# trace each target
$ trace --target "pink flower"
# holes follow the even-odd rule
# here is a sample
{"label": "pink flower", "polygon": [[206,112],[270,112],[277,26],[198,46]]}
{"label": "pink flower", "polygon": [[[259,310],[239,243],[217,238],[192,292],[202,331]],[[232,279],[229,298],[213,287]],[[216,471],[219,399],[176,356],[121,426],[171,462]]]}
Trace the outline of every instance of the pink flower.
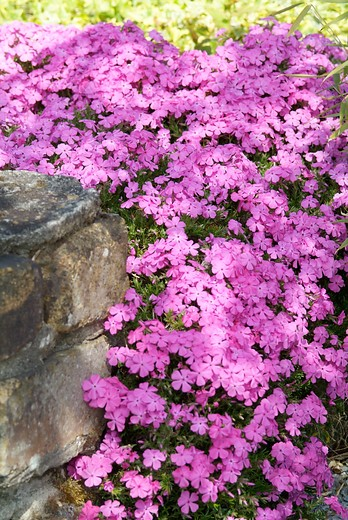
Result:
{"label": "pink flower", "polygon": [[180,496],[178,500],[178,504],[180,507],[183,514],[187,515],[191,512],[194,512],[193,513],[197,511],[199,507],[197,503],[198,499],[198,495],[196,493],[192,493],[192,494],[187,491],[183,491]]}
{"label": "pink flower", "polygon": [[191,419],[191,428],[190,426],[191,431],[198,433],[200,435],[204,435],[208,430],[208,423],[207,419],[203,417],[196,416]]}
{"label": "pink flower", "polygon": [[123,518],[127,518],[127,513],[125,507],[118,501],[107,500],[101,507],[100,505],[100,510],[105,517],[107,518],[120,520]]}
{"label": "pink flower", "polygon": [[348,509],[346,508],[339,502],[338,497],[334,496],[330,496],[332,497],[326,497],[324,500],[325,504],[329,505],[332,510],[333,511],[339,515],[342,519],[343,520],[347,520],[348,518]]}
{"label": "pink flower", "polygon": [[181,445],[176,447],[176,454],[172,454],[170,457],[172,462],[176,464],[178,466],[183,466],[192,462],[194,458],[194,456],[191,450],[185,448],[185,446]]}
{"label": "pink flower", "polygon": [[113,520],[117,518],[117,520],[121,520],[123,518],[127,518],[127,513],[126,509],[123,505],[122,506],[118,500],[107,500],[101,507],[100,505],[100,510],[106,518],[111,518],[109,519]]}
{"label": "pink flower", "polygon": [[142,520],[152,520],[153,518],[158,516],[158,505],[151,503],[153,502],[149,499],[145,500],[147,501],[140,500],[136,501],[135,505],[136,509],[134,514],[136,519],[137,518],[138,518]]}
{"label": "pink flower", "polygon": [[102,483],[102,478],[106,477],[112,470],[112,461],[107,457],[105,455],[96,453],[90,457],[83,457],[82,461],[83,465],[81,467],[78,471],[80,475],[85,481],[85,485],[88,487],[98,486]]}
{"label": "pink flower", "polygon": [[153,356],[149,354],[141,354],[135,353],[131,358],[127,359],[125,364],[129,369],[130,374],[139,373],[140,377],[145,377],[149,375],[149,373],[153,371],[155,366],[155,360]]}
{"label": "pink flower", "polygon": [[257,513],[255,519],[256,520],[282,520],[284,517],[281,513],[276,510],[267,507],[263,509],[258,507],[257,509]]}
{"label": "pink flower", "polygon": [[172,374],[172,387],[176,390],[180,390],[180,389],[184,392],[188,392],[191,390],[191,386],[194,380],[194,376],[191,371],[186,369],[181,369],[183,370],[175,370]]}
{"label": "pink flower", "polygon": [[108,492],[112,492],[114,488],[114,484],[110,481],[106,481],[103,486],[104,490]]}
{"label": "pink flower", "polygon": [[84,400],[90,403],[91,406],[96,407],[104,407],[106,401],[107,385],[106,381],[98,375],[96,374],[91,376],[89,380],[85,380],[82,384],[82,387],[84,391]]}
{"label": "pink flower", "polygon": [[98,519],[99,514],[98,516],[100,510],[98,506],[94,506],[90,500],[85,503],[79,516],[79,520],[94,520]]}
{"label": "pink flower", "polygon": [[154,450],[146,449],[143,454],[143,464],[147,467],[151,467],[156,470],[158,470],[166,459],[166,454],[164,453],[159,450]]}
{"label": "pink flower", "polygon": [[125,473],[121,480],[126,482],[126,486],[130,491],[130,496],[133,498],[145,498],[152,495],[153,491],[152,480],[148,477],[144,477],[136,472],[129,472]]}
{"label": "pink flower", "polygon": [[209,480],[205,479],[199,489],[199,492],[201,495],[202,502],[206,503],[207,502],[216,502],[218,498],[218,493],[219,489],[217,484],[215,484]]}

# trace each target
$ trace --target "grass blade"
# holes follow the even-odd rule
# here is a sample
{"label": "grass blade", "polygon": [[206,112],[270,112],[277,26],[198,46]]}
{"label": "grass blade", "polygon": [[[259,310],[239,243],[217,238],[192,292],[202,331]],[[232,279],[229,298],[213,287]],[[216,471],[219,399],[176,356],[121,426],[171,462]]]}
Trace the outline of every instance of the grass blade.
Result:
{"label": "grass blade", "polygon": [[306,5],[294,22],[288,33],[288,37],[289,36],[295,32],[298,28],[305,17],[309,11],[312,7],[311,5]]}
{"label": "grass blade", "polygon": [[346,61],[334,68],[331,72],[327,74],[324,81],[325,81],[329,78],[336,74],[342,72],[340,71],[344,71],[345,68],[348,68],[348,60]]}
{"label": "grass blade", "polygon": [[339,16],[335,18],[331,21],[327,23],[324,24],[322,28],[323,29],[331,28],[331,25],[333,25],[347,18],[348,18],[348,11],[345,12]]}
{"label": "grass blade", "polygon": [[340,113],[340,120],[341,124],[346,124],[348,121],[348,101],[346,98],[341,102]]}
{"label": "grass blade", "polygon": [[318,77],[318,75],[310,74],[303,74],[297,73],[299,74],[293,73],[287,73],[289,74],[284,74],[284,76],[290,77],[307,78],[314,78]]}
{"label": "grass blade", "polygon": [[337,250],[336,252],[348,246],[348,239],[346,240],[345,240]]}
{"label": "grass blade", "polygon": [[344,132],[347,130],[348,130],[348,122],[347,122],[343,124],[336,130],[330,135],[329,140],[332,140],[338,137]]}
{"label": "grass blade", "polygon": [[293,9],[300,5],[301,5],[305,2],[302,1],[295,4],[291,4],[291,5],[287,7],[272,13],[271,12],[271,16],[275,16],[283,13]]}

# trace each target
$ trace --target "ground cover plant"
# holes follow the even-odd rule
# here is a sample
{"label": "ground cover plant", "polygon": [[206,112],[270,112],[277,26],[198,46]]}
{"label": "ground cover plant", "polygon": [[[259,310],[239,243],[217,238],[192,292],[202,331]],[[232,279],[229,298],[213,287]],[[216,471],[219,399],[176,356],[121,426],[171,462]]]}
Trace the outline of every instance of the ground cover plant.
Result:
{"label": "ground cover plant", "polygon": [[333,78],[324,83],[314,75],[329,71],[346,59],[345,52],[320,35],[287,34],[290,26],[269,21],[265,27],[254,26],[240,43],[228,39],[211,55],[197,49],[182,53],[153,30],[147,40],[140,29],[129,21],[120,28],[105,23],[84,29],[16,23],[0,26],[0,168],[27,169],[50,175],[61,174],[78,178],[84,187],[100,189],[104,210],[120,212],[128,224],[131,247],[127,264],[131,285],[123,303],[113,305],[104,328],[116,337],[107,357],[113,374],[104,380],[94,373],[83,385],[84,399],[90,406],[104,409],[108,427],[96,454],[79,456],[69,464],[70,475],[97,491],[94,502],[85,503],[80,520],[135,518],[257,519],[320,518],[321,513],[310,505],[319,496],[344,518],[348,517],[336,497],[323,497],[331,484],[325,423],[335,404],[348,397],[347,365],[348,351],[345,280],[348,267],[344,249],[337,250],[347,236],[342,217],[348,196],[347,131],[330,140],[340,122],[334,117]]}

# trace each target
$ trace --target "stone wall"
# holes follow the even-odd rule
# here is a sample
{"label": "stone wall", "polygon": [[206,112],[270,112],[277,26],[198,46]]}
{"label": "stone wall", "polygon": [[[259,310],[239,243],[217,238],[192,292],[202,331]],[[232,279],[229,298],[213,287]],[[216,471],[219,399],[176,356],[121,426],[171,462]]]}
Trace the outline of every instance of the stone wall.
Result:
{"label": "stone wall", "polygon": [[48,471],[61,466],[79,453],[93,449],[101,435],[104,425],[100,411],[93,410],[84,403],[81,388],[81,382],[95,372],[105,377],[109,373],[105,358],[109,343],[103,332],[103,322],[111,305],[121,300],[128,283],[125,266],[127,253],[127,233],[122,219],[116,215],[103,214],[100,210],[98,193],[94,190],[83,190],[79,182],[68,177],[52,177],[24,171],[1,171],[0,176],[0,520],[19,520],[72,518],[73,513],[48,512],[46,505],[53,495],[62,506],[61,512],[65,510]]}

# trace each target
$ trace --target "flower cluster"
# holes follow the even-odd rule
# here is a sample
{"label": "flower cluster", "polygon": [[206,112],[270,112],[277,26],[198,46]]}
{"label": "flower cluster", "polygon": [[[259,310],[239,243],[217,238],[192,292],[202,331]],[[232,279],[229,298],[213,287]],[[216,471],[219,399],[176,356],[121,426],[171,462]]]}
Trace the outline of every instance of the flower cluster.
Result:
{"label": "flower cluster", "polygon": [[123,216],[130,215],[133,227],[139,213],[153,232],[141,243],[141,229],[134,229],[127,268],[133,284],[122,302],[112,307],[104,328],[114,335],[125,329],[124,341],[110,349],[107,359],[114,372],[106,379],[93,375],[83,383],[84,399],[92,407],[104,409],[108,429],[96,454],[78,456],[69,466],[70,474],[90,487],[100,487],[109,498],[100,507],[86,502],[80,520],[133,518],[150,520],[159,516],[168,503],[180,518],[216,504],[225,518],[249,518],[283,520],[332,484],[325,445],[310,432],[327,421],[327,404],[348,396],[348,343],[342,327],[345,316],[339,302],[348,269],[345,254],[335,252],[345,237],[345,226],[337,220],[348,198],[347,133],[334,140],[329,139],[338,122],[321,114],[334,112],[330,80],[323,85],[316,73],[330,70],[346,55],[323,36],[287,36],[289,26],[271,22],[265,27],[253,27],[241,43],[228,40],[212,56],[200,51],[180,52],[154,32],[148,41],[138,27],[128,21],[122,28],[102,23],[81,31],[71,27],[44,27],[15,23],[0,27],[0,168],[15,168],[76,177],[85,188],[106,186]]}

